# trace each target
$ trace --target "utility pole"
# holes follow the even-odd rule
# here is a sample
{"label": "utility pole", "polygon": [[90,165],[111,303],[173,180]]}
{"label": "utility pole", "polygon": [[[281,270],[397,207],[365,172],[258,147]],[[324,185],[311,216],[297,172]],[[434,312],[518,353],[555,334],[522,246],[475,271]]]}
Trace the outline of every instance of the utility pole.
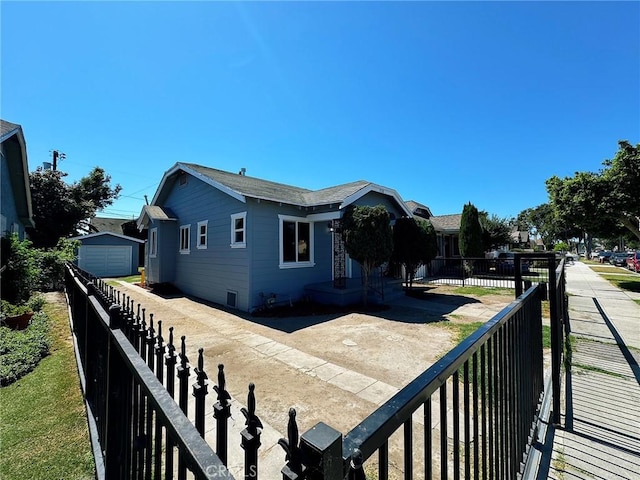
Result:
{"label": "utility pole", "polygon": [[58,151],[57,150],[53,150],[53,160],[52,164],[53,171],[57,171],[57,164],[59,158],[59,160],[63,160],[66,158],[66,154]]}

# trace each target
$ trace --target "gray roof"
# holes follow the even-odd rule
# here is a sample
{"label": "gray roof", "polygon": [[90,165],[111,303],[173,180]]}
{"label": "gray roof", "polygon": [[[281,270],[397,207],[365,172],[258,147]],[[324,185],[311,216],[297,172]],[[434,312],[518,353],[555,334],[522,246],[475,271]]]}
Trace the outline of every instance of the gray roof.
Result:
{"label": "gray roof", "polygon": [[156,220],[176,220],[176,216],[168,208],[164,208],[159,206],[155,206],[145,205],[143,208],[143,213],[146,214],[150,218]]}
{"label": "gray roof", "polygon": [[432,216],[430,220],[436,231],[449,231],[451,232],[460,230],[461,220],[462,214],[449,214],[451,215]]}
{"label": "gray roof", "polygon": [[122,225],[133,220],[132,219],[120,218],[95,217],[90,219],[91,231],[100,232],[109,232],[121,234],[123,233]]}
{"label": "gray roof", "polygon": [[413,200],[405,201],[405,204],[411,213],[422,218],[429,219],[433,216],[430,210],[427,206]]}
{"label": "gray roof", "polygon": [[16,130],[21,130],[21,126],[4,120],[0,120],[0,137],[4,142],[5,136],[7,136]]}
{"label": "gray roof", "polygon": [[350,196],[367,187],[374,185],[370,182],[362,180],[314,191],[303,188],[270,181],[244,175],[232,173],[199,165],[187,163],[180,163],[183,165],[243,196],[302,206],[313,206],[340,203]]}

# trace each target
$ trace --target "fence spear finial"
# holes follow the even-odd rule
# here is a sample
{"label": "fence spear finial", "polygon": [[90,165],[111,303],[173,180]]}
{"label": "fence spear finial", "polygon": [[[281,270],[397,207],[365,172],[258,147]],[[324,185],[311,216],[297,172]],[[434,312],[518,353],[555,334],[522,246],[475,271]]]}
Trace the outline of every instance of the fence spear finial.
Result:
{"label": "fence spear finial", "polygon": [[299,465],[300,460],[298,450],[299,433],[296,421],[296,411],[294,408],[290,408],[289,413],[289,418],[287,430],[288,439],[280,438],[277,443],[286,451],[286,460],[293,465]]}
{"label": "fence spear finial", "polygon": [[224,366],[222,363],[218,365],[218,384],[213,387],[217,394],[217,399],[221,406],[226,406],[231,397],[226,388],[226,382],[224,370]]}
{"label": "fence spear finial", "polygon": [[205,381],[209,378],[204,370],[204,362],[203,353],[204,349],[199,347],[198,354],[198,362],[195,372],[197,376],[197,383],[202,386],[205,385]]}
{"label": "fence spear finial", "polygon": [[187,368],[186,367],[189,362],[189,360],[186,355],[186,336],[182,335],[184,336],[181,336],[181,351],[180,355],[181,359],[181,365],[183,368]]}
{"label": "fence spear finial", "polygon": [[264,428],[259,418],[255,415],[256,407],[256,403],[254,389],[255,391],[255,386],[254,382],[249,384],[249,389],[247,405],[248,408],[241,408],[241,411],[245,417],[246,420],[245,425],[247,426],[247,430],[250,434],[255,435],[259,429]]}

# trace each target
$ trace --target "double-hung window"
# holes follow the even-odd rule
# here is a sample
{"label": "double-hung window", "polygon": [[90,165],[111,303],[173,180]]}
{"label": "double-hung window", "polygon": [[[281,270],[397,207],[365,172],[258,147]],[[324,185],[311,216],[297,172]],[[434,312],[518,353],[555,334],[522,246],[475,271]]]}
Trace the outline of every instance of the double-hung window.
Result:
{"label": "double-hung window", "polygon": [[149,230],[149,256],[153,258],[157,257],[157,228],[154,228]]}
{"label": "double-hung window", "polygon": [[242,212],[240,213],[231,215],[231,244],[230,244],[232,248],[246,248],[246,212]]}
{"label": "double-hung window", "polygon": [[202,221],[197,223],[197,249],[207,249],[207,239],[208,221]]}
{"label": "double-hung window", "polygon": [[306,267],[314,265],[313,236],[313,223],[307,220],[302,218],[279,215],[280,233],[280,268],[287,268]]}
{"label": "double-hung window", "polygon": [[179,252],[182,254],[190,254],[190,225],[184,225],[180,227],[180,247]]}

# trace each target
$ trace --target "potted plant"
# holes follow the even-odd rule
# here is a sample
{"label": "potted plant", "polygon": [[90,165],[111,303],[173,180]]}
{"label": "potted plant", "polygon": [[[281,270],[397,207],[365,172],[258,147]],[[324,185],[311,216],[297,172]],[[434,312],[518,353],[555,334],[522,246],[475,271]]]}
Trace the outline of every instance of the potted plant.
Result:
{"label": "potted plant", "polygon": [[2,300],[1,305],[1,320],[2,324],[12,329],[22,330],[27,328],[34,313],[29,305],[21,305],[17,306],[10,303],[8,301]]}

